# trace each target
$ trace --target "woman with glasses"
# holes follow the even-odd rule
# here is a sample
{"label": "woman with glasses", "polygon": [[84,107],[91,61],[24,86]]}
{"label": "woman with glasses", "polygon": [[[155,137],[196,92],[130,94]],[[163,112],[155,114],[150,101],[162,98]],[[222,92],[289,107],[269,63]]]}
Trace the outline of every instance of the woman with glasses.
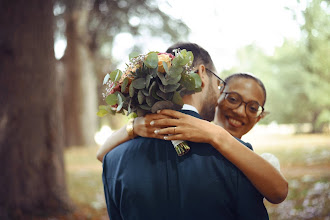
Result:
{"label": "woman with glasses", "polygon": [[[288,183],[279,171],[261,157],[239,142],[235,138],[241,139],[242,136],[251,130],[258,121],[265,116],[264,106],[266,99],[266,91],[262,82],[251,74],[239,73],[230,76],[226,79],[223,86],[219,87],[221,95],[219,99],[213,123],[203,120],[172,110],[163,110],[156,114],[151,114],[144,117],[136,118],[134,122],[134,133],[139,136],[164,139],[167,140],[185,140],[195,142],[209,143],[225,157],[241,170],[261,194],[271,203],[280,203],[286,198],[288,190]],[[113,134],[100,149],[98,152],[97,158],[101,161],[106,153],[121,143],[130,139],[126,132],[126,125],[123,128]]]}

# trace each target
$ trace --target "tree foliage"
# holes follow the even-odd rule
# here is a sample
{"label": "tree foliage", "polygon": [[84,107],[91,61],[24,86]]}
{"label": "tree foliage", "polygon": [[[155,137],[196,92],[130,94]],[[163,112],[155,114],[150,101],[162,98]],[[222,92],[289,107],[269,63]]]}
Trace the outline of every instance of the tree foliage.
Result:
{"label": "tree foliage", "polygon": [[266,104],[266,109],[272,113],[263,120],[264,124],[273,121],[280,123],[311,123],[313,127],[313,132],[321,131],[322,127],[330,122],[330,64],[329,60],[330,42],[330,10],[329,1],[325,0],[308,0],[297,2],[297,8],[301,8],[305,5],[304,10],[291,9],[295,18],[303,17],[303,22],[301,25],[301,38],[296,41],[285,39],[283,45],[277,48],[272,56],[267,55],[260,49],[254,45],[247,46],[238,51],[238,57],[240,61],[239,67],[234,67],[230,70],[226,70],[226,74],[239,71],[252,72],[263,81],[267,89],[268,97]]}

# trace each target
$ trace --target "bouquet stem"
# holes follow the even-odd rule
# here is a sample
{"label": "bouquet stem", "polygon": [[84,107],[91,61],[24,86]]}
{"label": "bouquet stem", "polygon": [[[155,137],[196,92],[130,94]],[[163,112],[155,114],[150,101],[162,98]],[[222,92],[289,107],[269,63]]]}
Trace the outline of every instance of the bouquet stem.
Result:
{"label": "bouquet stem", "polygon": [[190,148],[186,142],[184,141],[172,141],[172,143],[179,157],[180,156],[181,156],[189,152]]}

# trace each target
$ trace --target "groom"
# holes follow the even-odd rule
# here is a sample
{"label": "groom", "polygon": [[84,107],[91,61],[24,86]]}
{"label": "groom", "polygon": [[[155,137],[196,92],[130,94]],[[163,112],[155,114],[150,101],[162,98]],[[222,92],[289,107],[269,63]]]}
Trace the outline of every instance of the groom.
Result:
{"label": "groom", "polygon": [[[263,197],[240,171],[209,144],[189,142],[190,152],[183,156],[178,157],[170,141],[139,137],[120,145],[105,156],[103,162],[103,180],[105,195],[110,220],[125,219],[141,219],[145,220],[162,219],[226,219],[268,219],[268,215],[263,203]],[[194,56],[193,67],[200,76],[202,83],[202,92],[182,97],[185,105],[182,112],[200,118],[211,121],[214,115],[215,108],[220,92],[218,88],[220,82],[214,73],[215,67],[208,52],[196,44],[189,43],[175,44],[166,51],[170,53],[176,48],[185,49],[192,52]]]}

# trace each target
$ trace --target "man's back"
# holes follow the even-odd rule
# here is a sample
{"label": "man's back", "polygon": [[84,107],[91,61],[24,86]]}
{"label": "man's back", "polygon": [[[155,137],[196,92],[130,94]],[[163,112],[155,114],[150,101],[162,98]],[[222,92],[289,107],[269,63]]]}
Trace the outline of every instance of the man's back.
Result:
{"label": "man's back", "polygon": [[111,220],[120,219],[269,219],[262,201],[263,198],[241,172],[210,145],[201,143],[188,143],[191,148],[189,154],[179,157],[176,153],[171,142],[167,141],[140,137],[120,145],[105,156],[104,161],[103,176],[104,186],[108,209]]}

